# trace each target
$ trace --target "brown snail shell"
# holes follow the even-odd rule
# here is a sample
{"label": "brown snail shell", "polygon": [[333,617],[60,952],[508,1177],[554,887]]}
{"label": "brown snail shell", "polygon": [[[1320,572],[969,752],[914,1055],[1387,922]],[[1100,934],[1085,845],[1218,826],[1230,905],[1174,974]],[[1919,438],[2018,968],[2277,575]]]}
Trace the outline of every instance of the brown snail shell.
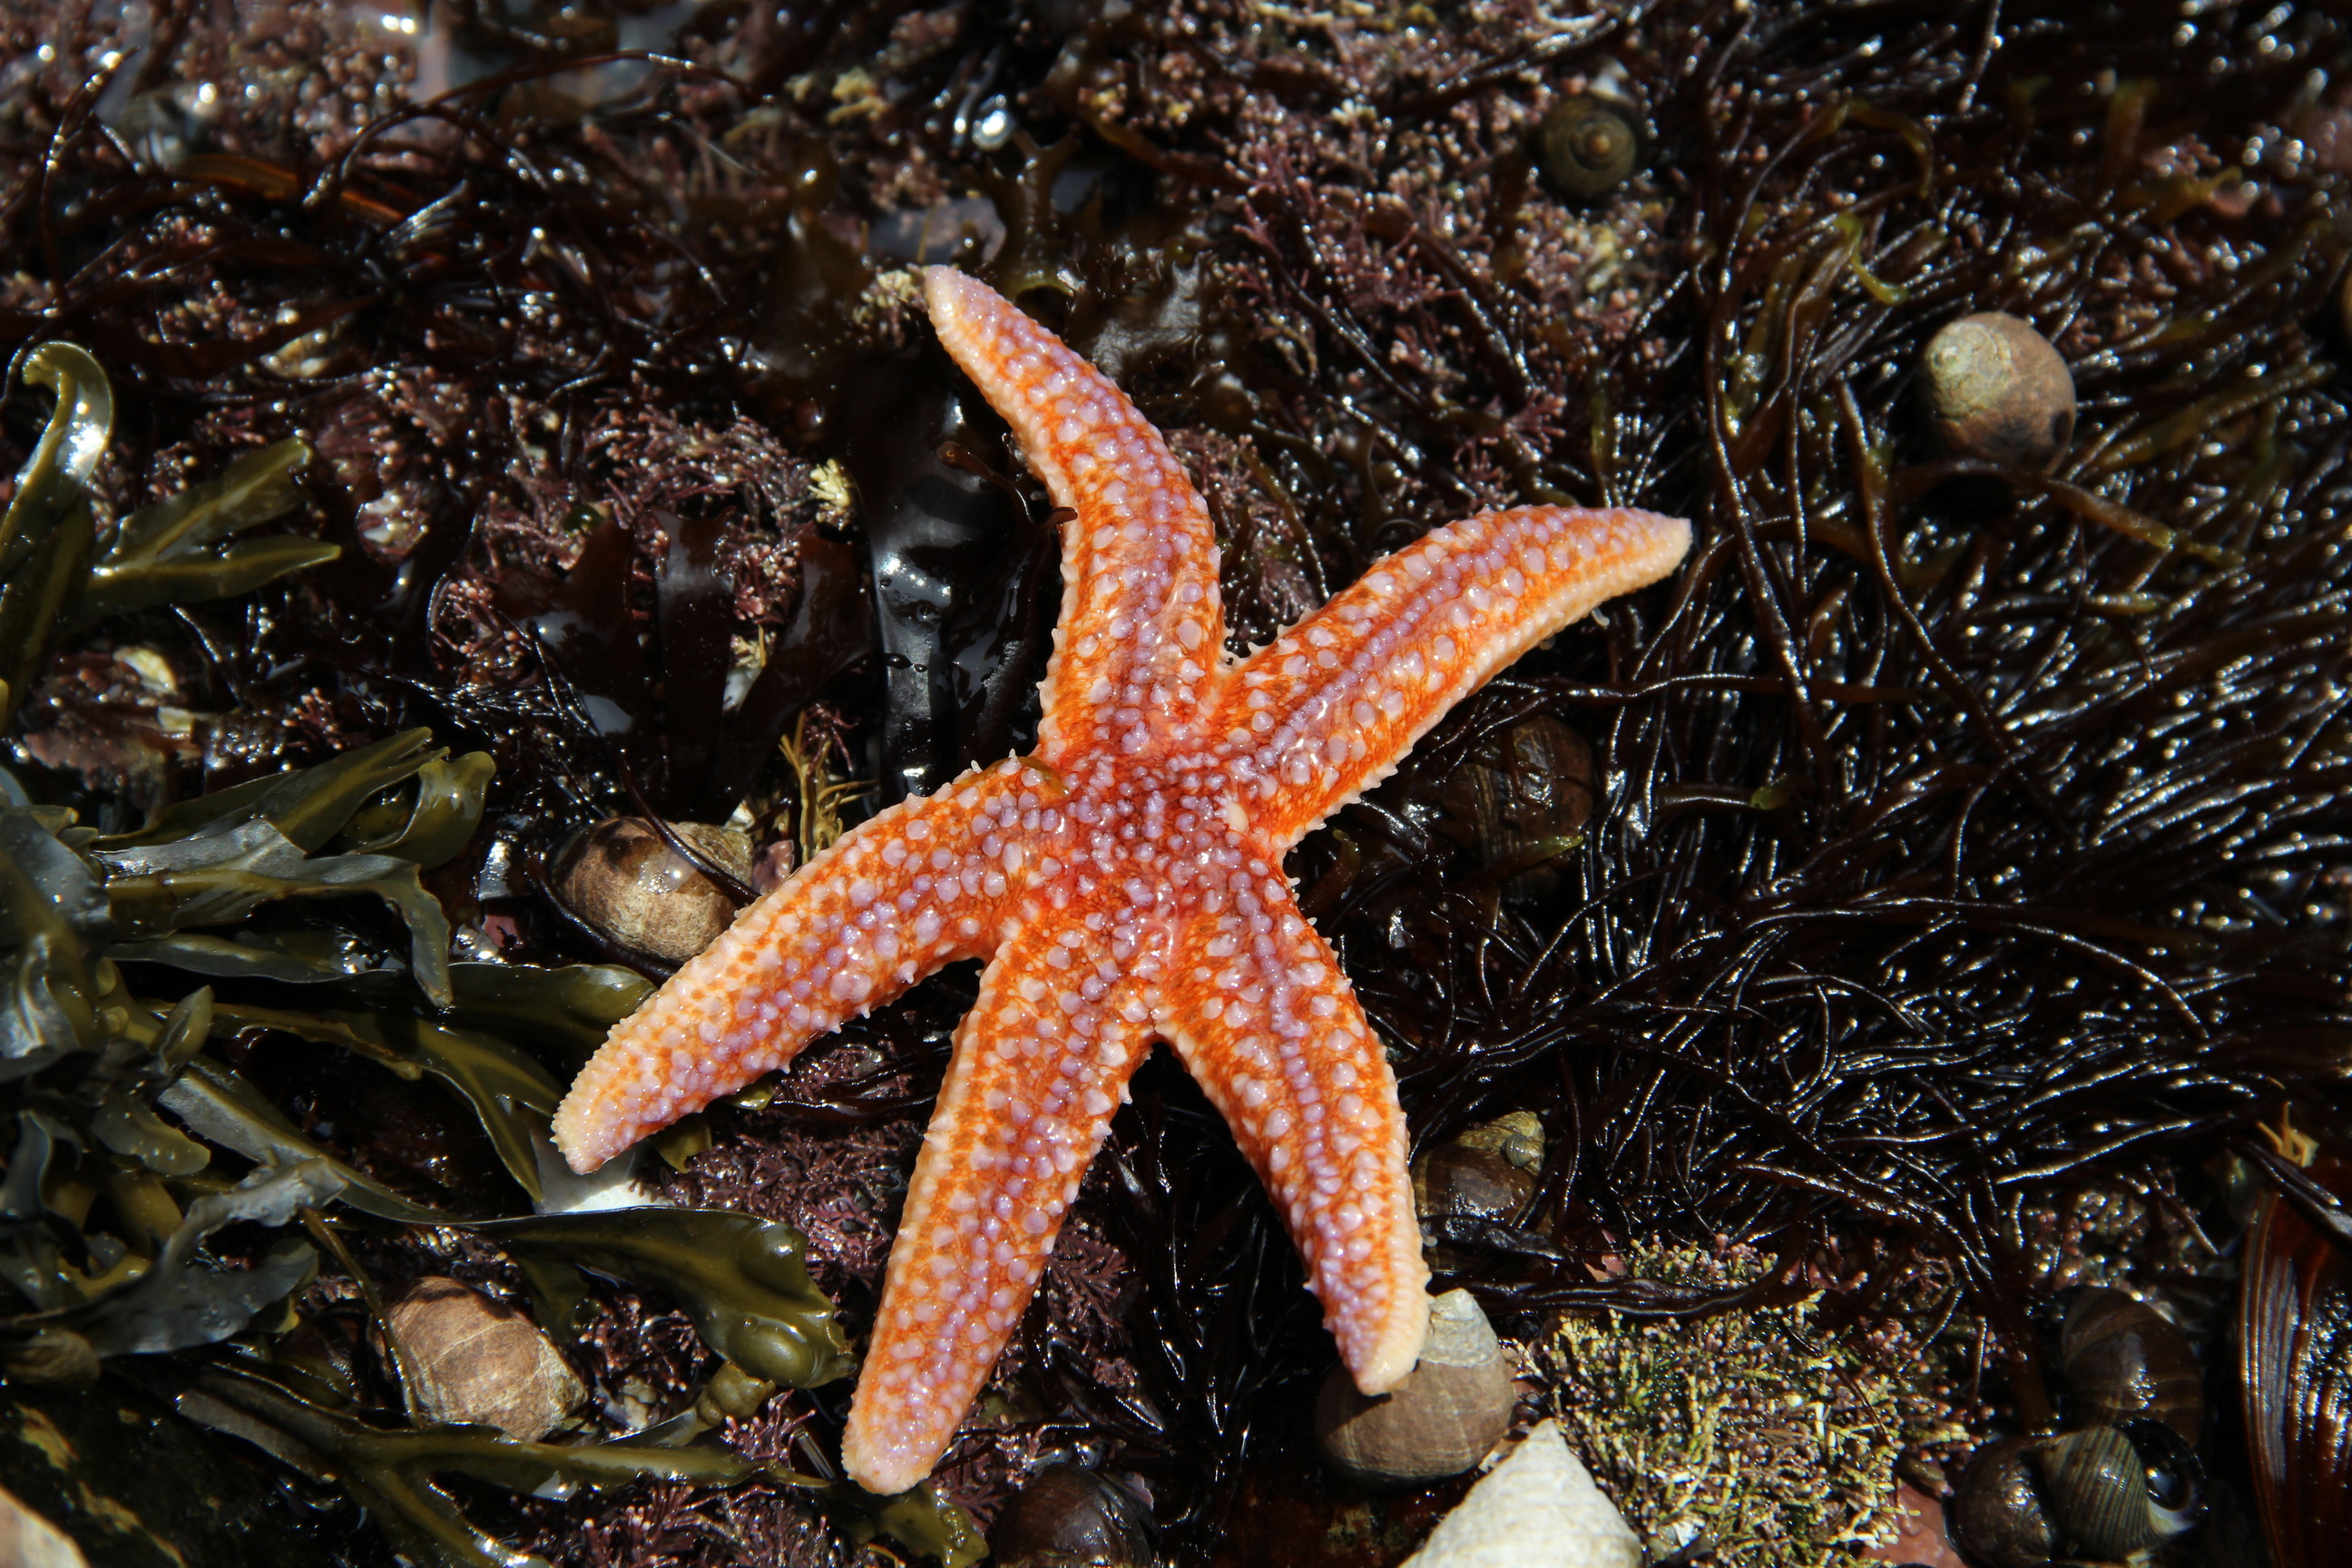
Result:
{"label": "brown snail shell", "polygon": [[1500,886],[1507,900],[1541,899],[1554,889],[1559,881],[1558,858],[1579,840],[1597,803],[1597,773],[1591,747],[1582,735],[1554,717],[1537,713],[1486,741],[1439,786],[1435,796],[1446,815],[1438,830],[1456,841],[1476,847],[1482,866],[1481,881]]}
{"label": "brown snail shell", "polygon": [[2040,1568],[2050,1562],[2056,1544],[2056,1531],[2028,1459],[2037,1438],[2023,1435],[2000,1438],[1978,1451],[1961,1478],[1950,1509],[1950,1522],[1960,1544],[1973,1557],[1993,1568]]}
{"label": "brown snail shell", "polygon": [[1433,1225],[1451,1220],[1508,1222],[1535,1191],[1535,1180],[1496,1151],[1472,1148],[1455,1142],[1432,1149],[1414,1163],[1412,1174],[1416,1207],[1423,1220]]}
{"label": "brown snail shell", "polygon": [[406,1351],[405,1364],[415,1376],[410,1391],[420,1412],[436,1422],[488,1424],[521,1441],[536,1441],[551,1430],[586,1396],[583,1384],[536,1322],[449,1278],[431,1277],[418,1280],[386,1312],[385,1326]]}
{"label": "brown snail shell", "polygon": [[2197,1441],[2204,1421],[2203,1376],[2184,1331],[2168,1318],[2123,1290],[2102,1288],[2084,1292],[2068,1310],[2062,1333],[2062,1353],[2072,1409],[2077,1417],[2116,1426],[2142,1417],[2163,1421],[2191,1446]]}
{"label": "brown snail shell", "polygon": [[1598,197],[1623,184],[1635,172],[1640,161],[1640,138],[1628,110],[1589,92],[1565,96],[1546,114],[1537,132],[1537,153],[1546,172],[1565,195],[1582,199]]}
{"label": "brown snail shell", "polygon": [[2076,393],[2067,364],[2049,340],[2024,321],[2000,311],[1966,316],[1945,326],[1929,342],[1924,358],[1921,383],[1931,426],[1941,446],[1956,456],[1980,458],[2038,470],[2053,468],[2071,440],[2076,416]]}
{"label": "brown snail shell", "polygon": [[[737,910],[729,894],[665,841],[651,825],[636,817],[617,817],[594,825],[572,840],[558,860],[555,880],[560,898],[572,912],[619,944],[668,962],[681,963],[702,951],[732,922]],[[752,875],[751,845],[745,834],[711,825],[681,822],[671,825],[676,834],[740,881],[749,882]]]}
{"label": "brown snail shell", "polygon": [[2042,1440],[2032,1452],[2031,1462],[2040,1477],[2062,1550],[2069,1555],[2097,1560],[2119,1560],[2152,1545],[2165,1534],[2148,1497],[2147,1468],[2131,1441],[2117,1429],[2101,1425]]}
{"label": "brown snail shell", "polygon": [[[2113,1426],[2095,1426],[2056,1435],[2020,1435],[1998,1440],[1978,1452],[1961,1479],[1949,1514],[1962,1547],[1990,1568],[2047,1568],[2048,1564],[2121,1563],[2188,1528],[2202,1503],[2192,1495],[2179,1509],[2158,1506],[2147,1462],[2131,1437]],[[2179,1441],[2151,1424],[2168,1445]]]}
{"label": "brown snail shell", "polygon": [[1160,1561],[1155,1529],[1148,1508],[1125,1487],[1078,1466],[1066,1463],[1045,1467],[1013,1496],[990,1530],[988,1539],[992,1561],[1003,1568],[1150,1568]]}
{"label": "brown snail shell", "polygon": [[1476,1465],[1507,1433],[1516,1398],[1512,1370],[1490,1325],[1470,1292],[1456,1289],[1433,1300],[1428,1337],[1419,1363],[1402,1384],[1387,1395],[1367,1396],[1357,1390],[1345,1367],[1335,1367],[1319,1392],[1315,1412],[1316,1435],[1326,1456],[1338,1469],[1366,1487],[1410,1485],[1459,1474]]}

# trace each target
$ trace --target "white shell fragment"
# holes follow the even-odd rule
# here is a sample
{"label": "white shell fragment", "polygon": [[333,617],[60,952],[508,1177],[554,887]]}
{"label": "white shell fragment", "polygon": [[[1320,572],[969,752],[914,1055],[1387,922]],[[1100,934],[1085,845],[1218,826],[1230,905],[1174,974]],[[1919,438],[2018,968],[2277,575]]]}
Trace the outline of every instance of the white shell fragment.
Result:
{"label": "white shell fragment", "polygon": [[4,1489],[0,1489],[0,1563],[15,1568],[89,1568],[88,1561],[77,1544],[44,1517],[28,1507]]}
{"label": "white shell fragment", "polygon": [[1556,1422],[1547,1419],[1476,1485],[1438,1525],[1422,1549],[1407,1561],[1402,1568],[1642,1568],[1641,1542],[1565,1444]]}

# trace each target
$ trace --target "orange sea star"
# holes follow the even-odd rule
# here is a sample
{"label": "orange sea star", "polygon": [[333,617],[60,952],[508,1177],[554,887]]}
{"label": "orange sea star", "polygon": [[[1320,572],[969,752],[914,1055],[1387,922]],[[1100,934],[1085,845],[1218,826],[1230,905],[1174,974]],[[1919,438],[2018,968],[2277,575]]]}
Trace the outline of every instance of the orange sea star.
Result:
{"label": "orange sea star", "polygon": [[1482,514],[1431,532],[1245,660],[1225,657],[1215,535],[1203,502],[1158,435],[1118,389],[1046,331],[977,280],[935,267],[924,274],[929,310],[945,347],[1008,422],[1056,504],[1076,513],[1063,527],[1065,591],[1035,756],[992,765],[878,814],[758,902],[609,1037],[555,1117],[556,1139],[576,1170],[589,1171],[638,1139],[790,1060],[806,1043],[957,959],[989,960],[917,1163],[843,1444],[846,1469],[872,1491],[898,1492],[929,1475],[1013,1331],[1127,1082],[1154,1039],[1169,1040],[1220,1112],[1286,1217],[1346,1364],[1367,1394],[1391,1389],[1413,1368],[1426,1327],[1426,1276],[1406,1169],[1406,1132],[1389,1064],[1331,951],[1296,908],[1282,858],[1307,830],[1382,777],[1447,710],[1521,653],[1606,599],[1659,580],[1686,553],[1688,524],[1646,512],[1535,507]]}

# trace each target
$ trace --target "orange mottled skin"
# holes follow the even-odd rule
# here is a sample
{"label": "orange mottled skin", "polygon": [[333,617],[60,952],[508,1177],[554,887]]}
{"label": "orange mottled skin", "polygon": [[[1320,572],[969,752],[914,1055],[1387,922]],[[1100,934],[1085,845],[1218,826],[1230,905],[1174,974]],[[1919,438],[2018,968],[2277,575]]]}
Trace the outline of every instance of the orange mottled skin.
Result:
{"label": "orange mottled skin", "polygon": [[1154,1040],[1170,1042],[1221,1112],[1287,1222],[1344,1361],[1367,1394],[1391,1389],[1414,1366],[1426,1328],[1426,1276],[1406,1170],[1406,1131],[1389,1064],[1330,949],[1300,914],[1281,868],[1286,851],[1327,816],[1380,780],[1447,710],[1521,653],[1606,599],[1660,580],[1687,552],[1688,524],[1647,513],[1533,507],[1479,515],[1426,535],[1247,659],[1225,656],[1214,534],[1203,503],[1157,434],[1111,383],[983,284],[936,267],[925,274],[929,309],[945,347],[1011,426],[1056,504],[1076,512],[1063,529],[1065,595],[1035,756],[991,766],[877,815],[761,900],[609,1037],[557,1114],[556,1139],[575,1168],[588,1171],[646,1134],[787,1062],[809,1041],[958,958],[988,960],[919,1158],[844,1439],[845,1468],[872,1491],[901,1491],[929,1474],[1028,1303],[1064,1215],[1133,1072]]}

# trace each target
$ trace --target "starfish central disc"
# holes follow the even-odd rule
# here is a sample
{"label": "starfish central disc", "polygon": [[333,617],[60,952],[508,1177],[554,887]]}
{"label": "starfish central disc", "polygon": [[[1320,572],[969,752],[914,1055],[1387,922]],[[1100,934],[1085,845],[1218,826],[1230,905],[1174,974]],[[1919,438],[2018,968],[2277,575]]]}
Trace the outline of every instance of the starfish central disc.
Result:
{"label": "starfish central disc", "polygon": [[1064,605],[1045,681],[1038,755],[985,768],[877,815],[764,898],[610,1036],[557,1111],[556,1140],[576,1169],[590,1170],[638,1139],[791,1059],[808,1042],[956,959],[988,960],[919,1157],[843,1444],[848,1473],[875,1492],[900,1491],[929,1475],[1012,1333],[1128,1080],[1154,1040],[1169,1041],[1221,1113],[1285,1217],[1344,1361],[1365,1393],[1391,1389],[1413,1368],[1426,1327],[1426,1278],[1405,1163],[1406,1131],[1389,1064],[1332,952],[1297,909],[1281,859],[1304,833],[1386,774],[1444,712],[1522,652],[1606,599],[1663,578],[1688,550],[1688,524],[1646,512],[1540,507],[1482,514],[1433,531],[1245,660],[1224,656],[1214,532],[1203,503],[1158,435],[1117,389],[1047,331],[977,281],[938,267],[926,271],[927,302],[944,345],[1007,421],[1068,521],[1063,529]]}

